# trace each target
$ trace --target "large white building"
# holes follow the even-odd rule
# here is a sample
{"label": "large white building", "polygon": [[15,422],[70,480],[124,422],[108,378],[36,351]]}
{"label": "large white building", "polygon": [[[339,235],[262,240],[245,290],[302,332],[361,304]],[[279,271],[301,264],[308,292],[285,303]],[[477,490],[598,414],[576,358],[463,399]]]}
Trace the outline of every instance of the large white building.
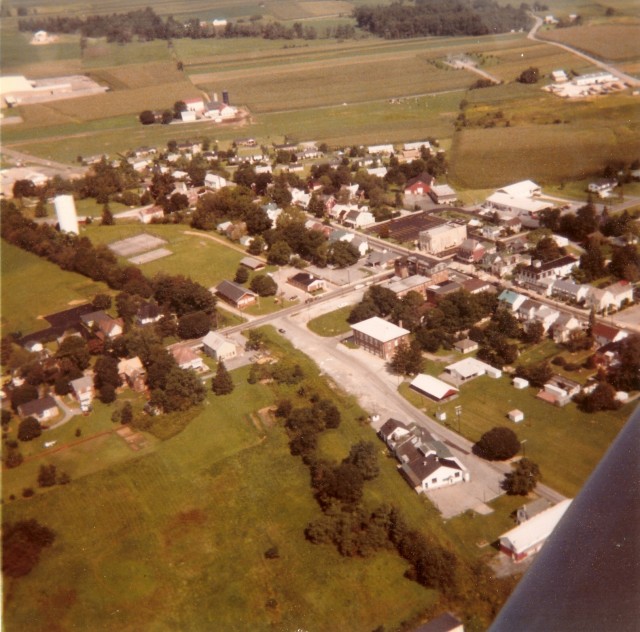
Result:
{"label": "large white building", "polygon": [[419,248],[429,254],[436,255],[461,245],[467,237],[467,228],[466,224],[459,224],[450,222],[445,224],[428,229],[419,233]]}
{"label": "large white building", "polygon": [[72,195],[64,194],[66,195],[59,195],[54,198],[54,205],[60,231],[78,235],[79,231],[78,222],[74,198]]}

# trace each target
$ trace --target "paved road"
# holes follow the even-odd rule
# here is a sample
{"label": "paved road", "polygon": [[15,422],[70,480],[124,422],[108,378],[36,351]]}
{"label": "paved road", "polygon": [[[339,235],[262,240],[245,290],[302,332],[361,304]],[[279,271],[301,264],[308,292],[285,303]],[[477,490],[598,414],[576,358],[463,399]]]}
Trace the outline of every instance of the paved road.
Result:
{"label": "paved road", "polygon": [[28,164],[46,167],[54,171],[59,172],[62,177],[78,177],[83,175],[87,172],[87,167],[76,165],[71,165],[41,158],[3,146],[2,149],[2,154],[13,159],[13,160],[22,162],[26,165]]}
{"label": "paved road", "polygon": [[605,71],[610,73],[629,85],[629,86],[636,87],[640,86],[640,80],[617,69],[616,67],[599,60],[594,57],[568,45],[538,37],[537,32],[543,23],[542,19],[532,14],[530,14],[536,22],[527,35],[528,39],[558,47],[572,54],[582,58]]}

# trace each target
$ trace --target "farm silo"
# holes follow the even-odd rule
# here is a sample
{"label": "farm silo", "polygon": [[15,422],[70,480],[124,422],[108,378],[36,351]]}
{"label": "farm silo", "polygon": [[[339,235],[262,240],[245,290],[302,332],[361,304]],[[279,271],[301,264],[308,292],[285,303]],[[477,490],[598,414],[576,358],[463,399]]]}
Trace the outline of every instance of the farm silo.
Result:
{"label": "farm silo", "polygon": [[70,233],[79,234],[78,222],[75,204],[73,196],[68,194],[66,195],[59,195],[54,198],[54,205],[57,218],[59,225],[61,231]]}

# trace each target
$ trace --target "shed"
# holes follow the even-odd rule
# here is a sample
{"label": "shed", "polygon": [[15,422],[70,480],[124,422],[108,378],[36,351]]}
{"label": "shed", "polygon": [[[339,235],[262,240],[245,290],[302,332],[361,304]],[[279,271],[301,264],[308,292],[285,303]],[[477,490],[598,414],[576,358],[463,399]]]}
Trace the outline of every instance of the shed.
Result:
{"label": "shed", "polygon": [[458,395],[459,391],[451,385],[432,376],[424,374],[418,374],[410,384],[410,388],[422,395],[426,396],[434,401],[439,402],[445,401]]}
{"label": "shed", "polygon": [[508,413],[508,417],[511,421],[515,423],[519,423],[523,421],[524,419],[524,413],[518,409],[513,409]]}
{"label": "shed", "polygon": [[529,386],[529,384],[528,380],[519,377],[515,377],[513,380],[513,387],[519,390],[523,390]]}

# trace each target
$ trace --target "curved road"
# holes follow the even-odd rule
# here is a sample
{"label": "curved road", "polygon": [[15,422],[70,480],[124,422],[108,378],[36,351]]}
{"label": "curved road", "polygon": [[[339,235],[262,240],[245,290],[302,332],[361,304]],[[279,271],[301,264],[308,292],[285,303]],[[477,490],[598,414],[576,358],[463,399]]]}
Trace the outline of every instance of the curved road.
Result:
{"label": "curved road", "polygon": [[558,47],[570,53],[582,58],[605,71],[610,73],[629,85],[635,87],[640,86],[640,80],[625,73],[613,66],[597,59],[571,46],[550,40],[537,37],[537,32],[544,22],[540,17],[530,14],[536,22],[527,35],[528,39]]}

